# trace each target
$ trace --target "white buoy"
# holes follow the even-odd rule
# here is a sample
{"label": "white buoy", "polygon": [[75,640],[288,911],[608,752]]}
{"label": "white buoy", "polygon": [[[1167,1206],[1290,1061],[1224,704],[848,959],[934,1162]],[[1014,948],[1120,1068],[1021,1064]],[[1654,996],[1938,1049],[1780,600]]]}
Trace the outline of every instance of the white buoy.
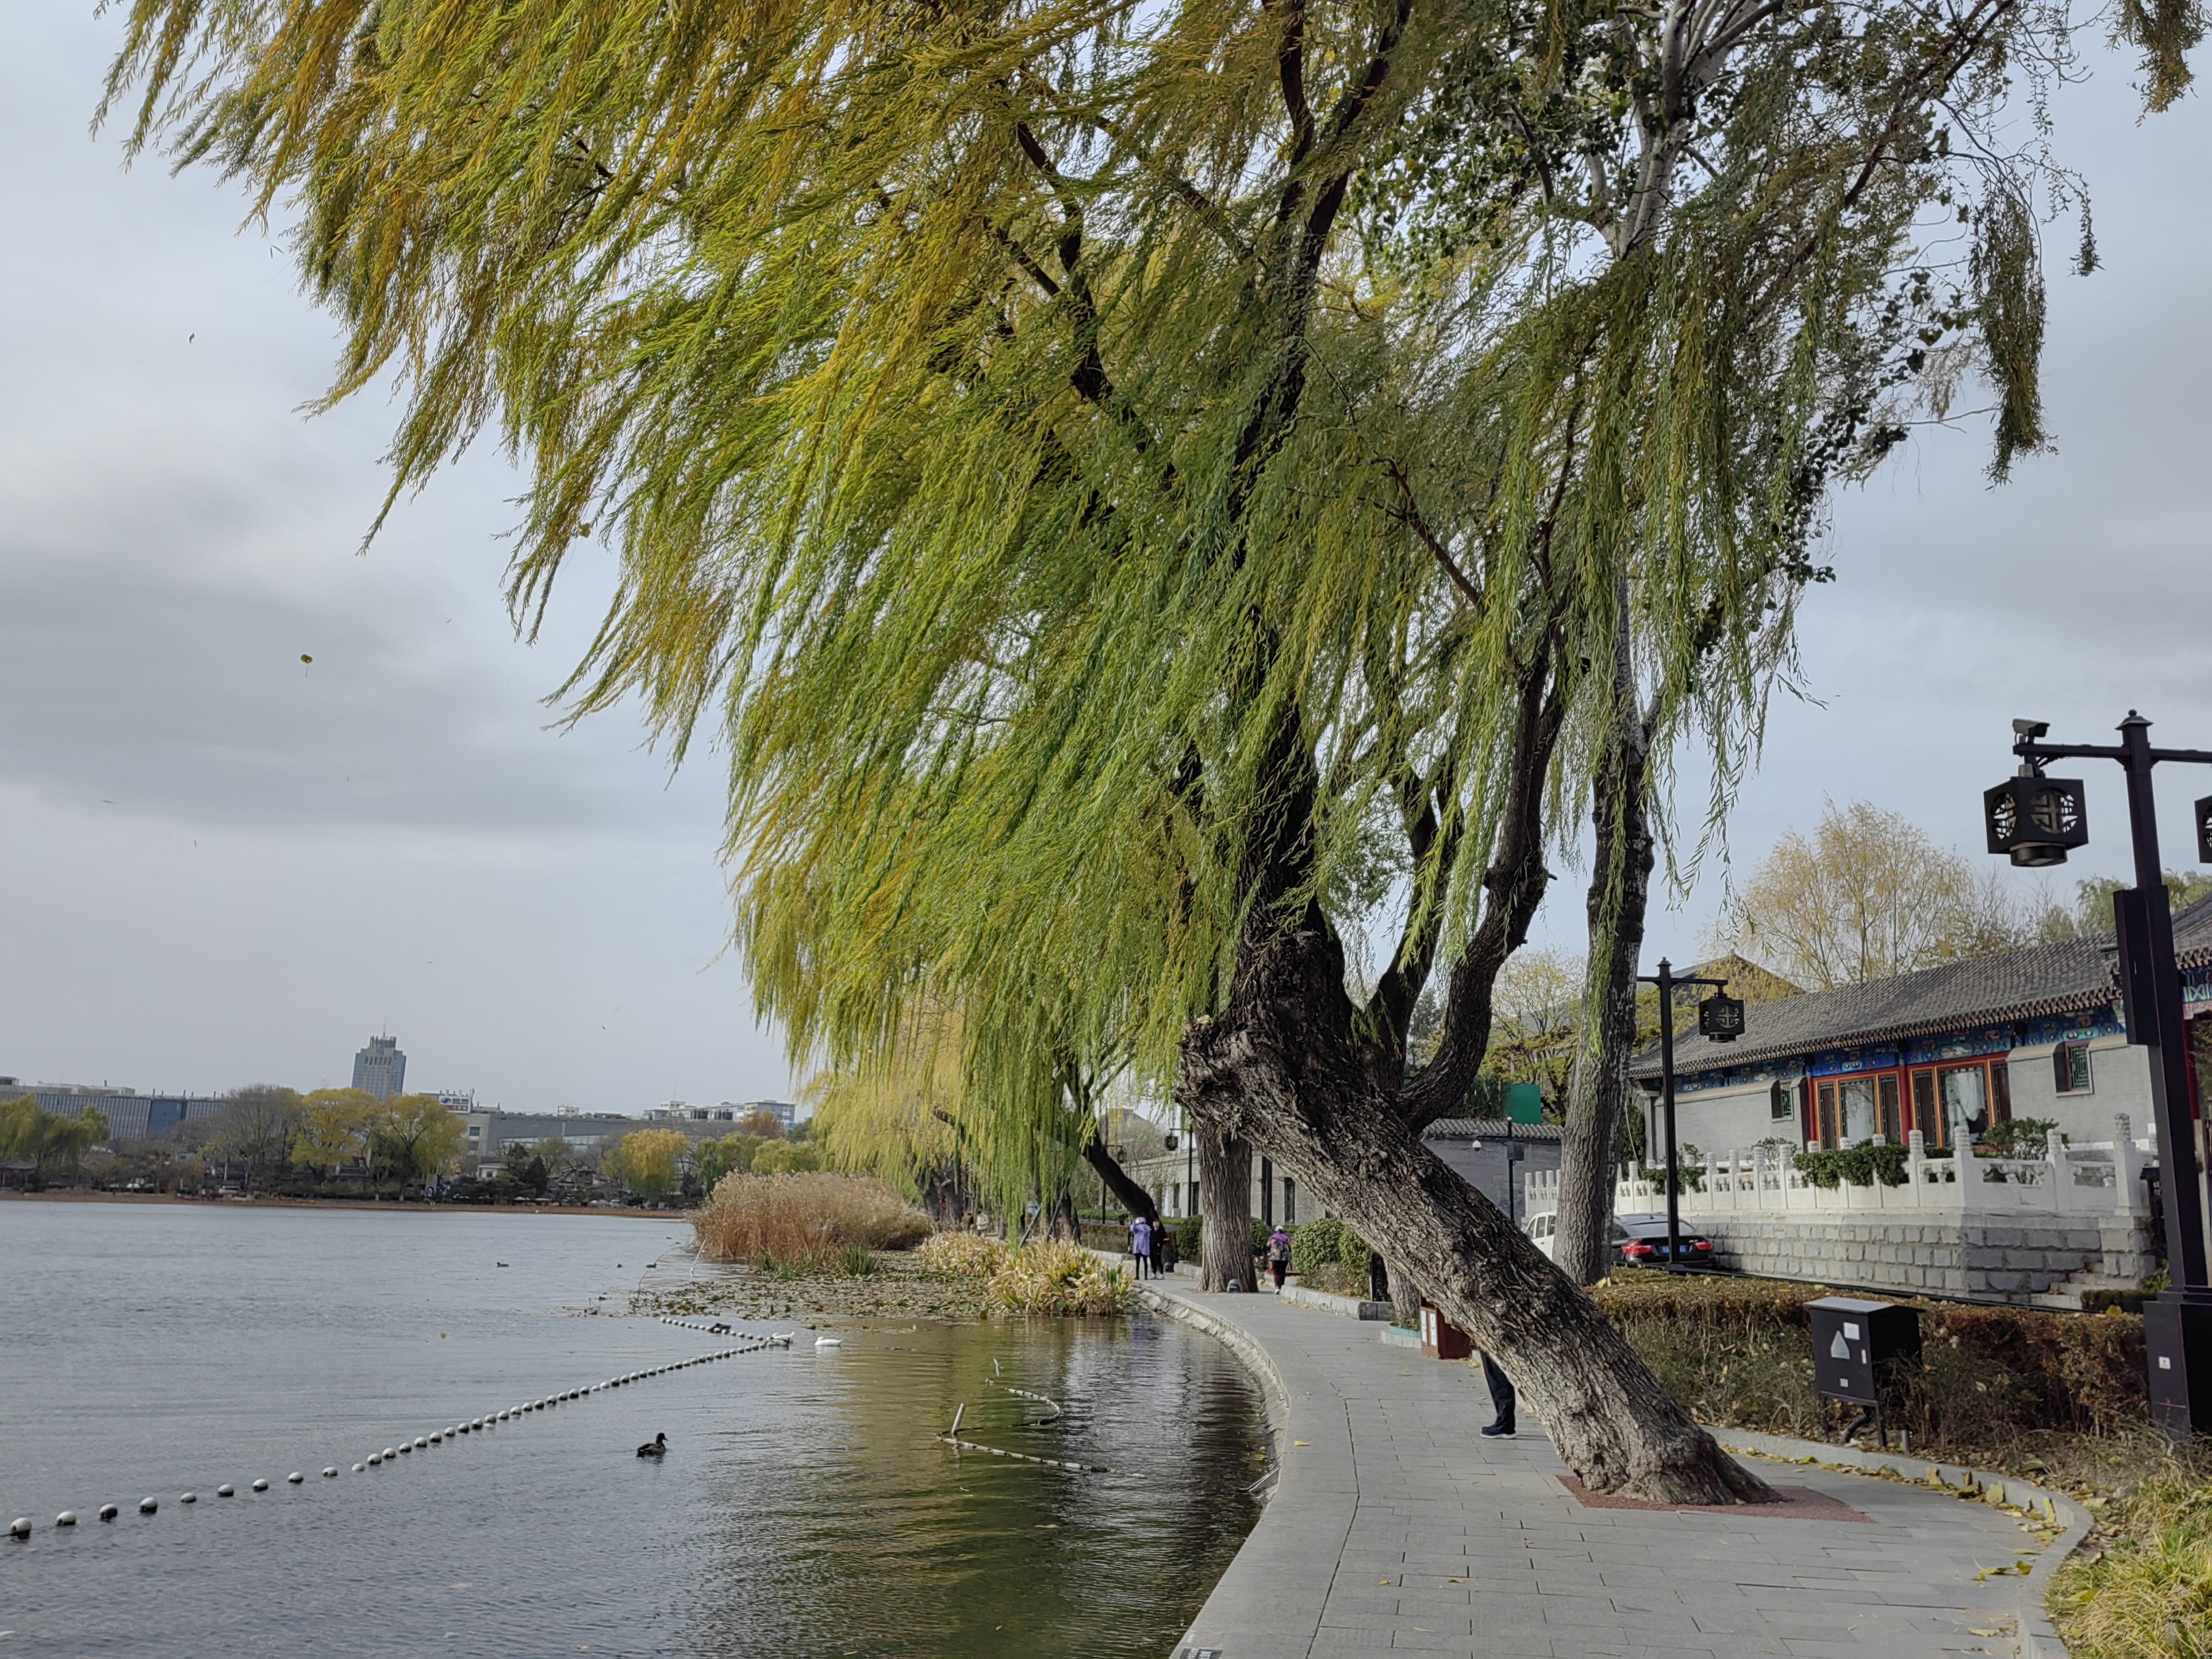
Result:
{"label": "white buoy", "polygon": [[424,1437],[416,1436],[412,1443],[417,1449],[426,1447],[428,1443]]}
{"label": "white buoy", "polygon": [[444,1437],[441,1432],[434,1432],[428,1437],[432,1444],[442,1443]]}
{"label": "white buoy", "polygon": [[217,1497],[227,1498],[234,1496],[235,1490],[234,1486],[227,1483],[218,1486],[216,1490]]}
{"label": "white buoy", "polygon": [[153,1496],[148,1496],[143,1498],[138,1507],[140,1513],[150,1515],[158,1511],[158,1502]]}
{"label": "white buoy", "polygon": [[29,1517],[17,1517],[11,1522],[9,1530],[11,1536],[19,1539],[26,1539],[31,1535],[33,1523]]}
{"label": "white buoy", "polygon": [[369,1468],[374,1468],[380,1466],[382,1461],[380,1454],[372,1453],[365,1460]]}
{"label": "white buoy", "polygon": [[252,1490],[257,1492],[268,1491],[269,1482],[264,1479],[256,1479],[252,1484]]}
{"label": "white buoy", "polygon": [[197,1493],[191,1492],[186,1492],[180,1495],[179,1502],[189,1504],[197,1503]]}
{"label": "white buoy", "polygon": [[398,1449],[402,1454],[410,1454],[414,1448],[411,1442],[401,1443]]}
{"label": "white buoy", "polygon": [[75,1527],[78,1522],[78,1517],[74,1510],[64,1510],[58,1515],[55,1524],[58,1527],[69,1528]]}
{"label": "white buoy", "polygon": [[352,1472],[358,1473],[365,1472],[365,1464],[357,1462],[351,1467]]}
{"label": "white buoy", "polygon": [[382,1455],[386,1461],[391,1461],[398,1455],[394,1448],[385,1448]]}
{"label": "white buoy", "polygon": [[112,1522],[119,1512],[117,1506],[112,1504],[101,1505],[98,1512],[98,1518],[104,1522]]}
{"label": "white buoy", "polygon": [[336,1466],[326,1466],[322,1472],[324,1478],[336,1478],[339,1472]]}
{"label": "white buoy", "polygon": [[288,1483],[296,1485],[303,1483],[304,1475],[299,1472],[291,1472],[286,1478]]}

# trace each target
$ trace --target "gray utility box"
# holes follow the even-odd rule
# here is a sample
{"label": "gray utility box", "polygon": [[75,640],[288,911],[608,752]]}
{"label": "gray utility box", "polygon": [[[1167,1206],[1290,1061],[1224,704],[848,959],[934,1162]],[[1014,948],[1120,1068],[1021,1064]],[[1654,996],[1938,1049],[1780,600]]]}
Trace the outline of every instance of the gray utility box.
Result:
{"label": "gray utility box", "polygon": [[1824,1396],[1869,1407],[1896,1403],[1906,1378],[1919,1369],[1922,1346],[1917,1310],[1882,1302],[1832,1296],[1808,1302],[1817,1393]]}

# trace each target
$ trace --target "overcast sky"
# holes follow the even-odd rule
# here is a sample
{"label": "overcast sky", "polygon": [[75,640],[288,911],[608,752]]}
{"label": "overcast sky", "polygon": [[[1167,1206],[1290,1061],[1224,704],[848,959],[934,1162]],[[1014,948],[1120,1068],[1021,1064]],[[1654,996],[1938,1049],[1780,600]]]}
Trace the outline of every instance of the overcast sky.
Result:
{"label": "overcast sky", "polygon": [[[348,1081],[352,1053],[372,1031],[399,1037],[414,1087],[467,1088],[512,1107],[638,1110],[670,1097],[703,1102],[789,1094],[780,1042],[754,1026],[726,936],[715,761],[674,777],[621,715],[556,733],[544,707],[595,621],[607,574],[579,559],[537,646],[515,641],[497,593],[515,479],[495,455],[478,455],[398,511],[368,557],[355,551],[378,502],[390,408],[372,398],[310,422],[295,411],[325,384],[334,338],[228,190],[206,174],[122,169],[116,141],[86,134],[117,24],[82,3],[21,8],[0,77],[0,139],[15,162],[0,298],[0,1074],[208,1091],[264,1079],[307,1087]],[[2006,773],[2011,716],[2048,718],[2057,738],[2101,742],[2131,705],[2172,744],[2212,747],[2203,566],[2212,456],[2204,103],[2136,125],[2125,65],[2100,61],[2096,82],[2058,96],[2059,144],[2092,184],[2105,270],[2087,281],[2054,273],[2045,395],[2058,453],[2021,461],[2008,487],[1985,485],[1986,424],[1923,434],[1869,489],[1842,499],[1829,551],[1838,580],[1811,594],[1803,615],[1806,702],[1778,702],[1764,769],[1747,789],[1731,833],[1739,863],[1818,817],[1823,794],[1890,806],[1978,857],[1980,790]],[[2117,768],[2088,769],[2094,848],[2060,877],[2124,871],[2125,843]],[[1655,921],[1651,950],[1688,960],[1719,896],[1715,878]],[[1571,874],[1539,922],[1538,942],[1580,946],[1582,877]],[[2189,858],[2186,802],[2212,781],[2179,772],[2164,780],[2168,862]],[[2051,229],[2052,266],[2063,266],[2074,229]]]}

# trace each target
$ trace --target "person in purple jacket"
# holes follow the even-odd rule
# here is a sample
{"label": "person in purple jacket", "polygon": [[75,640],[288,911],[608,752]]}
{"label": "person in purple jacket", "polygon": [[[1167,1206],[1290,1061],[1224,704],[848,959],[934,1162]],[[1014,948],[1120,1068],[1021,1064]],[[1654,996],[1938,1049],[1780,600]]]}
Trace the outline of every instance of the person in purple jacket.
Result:
{"label": "person in purple jacket", "polygon": [[1139,1279],[1145,1277],[1152,1259],[1152,1224],[1141,1215],[1133,1220],[1130,1226],[1131,1249],[1136,1262],[1135,1272]]}

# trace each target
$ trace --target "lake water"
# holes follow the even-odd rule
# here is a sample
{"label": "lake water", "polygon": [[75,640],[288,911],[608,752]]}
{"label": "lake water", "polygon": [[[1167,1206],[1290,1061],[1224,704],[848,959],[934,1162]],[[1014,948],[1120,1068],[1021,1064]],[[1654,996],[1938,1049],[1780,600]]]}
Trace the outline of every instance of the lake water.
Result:
{"label": "lake water", "polygon": [[[836,1322],[843,1346],[752,1352],[570,1401],[353,1474],[369,1451],[562,1390],[714,1350],[725,1341],[617,1310],[649,1264],[689,1239],[666,1219],[0,1201],[0,1516],[35,1521],[28,1542],[0,1542],[0,1654],[185,1653],[997,1656],[1158,1656],[1169,1652],[1257,1515],[1245,1489],[1261,1474],[1261,1402],[1247,1376],[1212,1340],[1165,1321]],[[930,1438],[965,1401],[963,1438],[1109,1467],[1102,1477],[953,1452]],[[1066,1403],[1061,1419],[984,1381],[993,1376]],[[634,1448],[665,1431],[672,1449],[663,1463],[637,1459]]]}

